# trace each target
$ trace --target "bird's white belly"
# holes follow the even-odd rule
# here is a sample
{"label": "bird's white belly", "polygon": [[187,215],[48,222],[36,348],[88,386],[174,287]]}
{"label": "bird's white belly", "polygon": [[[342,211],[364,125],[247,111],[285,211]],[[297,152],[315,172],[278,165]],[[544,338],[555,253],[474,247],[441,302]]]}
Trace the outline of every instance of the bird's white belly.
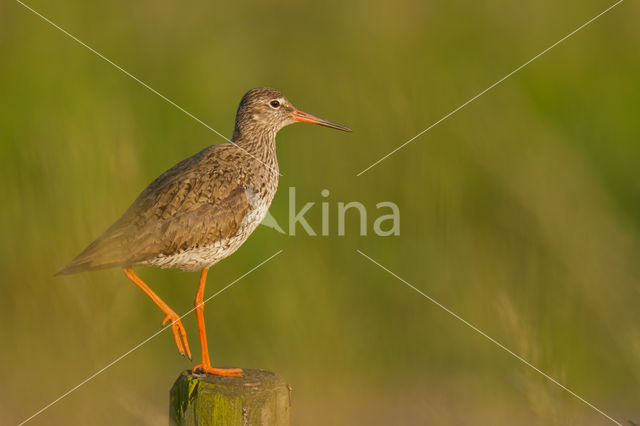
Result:
{"label": "bird's white belly", "polygon": [[251,191],[247,189],[247,194],[250,198],[250,204],[252,207],[244,218],[241,225],[236,234],[231,237],[220,240],[208,245],[187,249],[175,254],[167,255],[161,255],[147,262],[148,266],[153,266],[161,268],[178,268],[187,271],[194,271],[213,266],[216,263],[232,254],[239,248],[262,221],[266,215],[271,200],[263,200],[258,197]]}

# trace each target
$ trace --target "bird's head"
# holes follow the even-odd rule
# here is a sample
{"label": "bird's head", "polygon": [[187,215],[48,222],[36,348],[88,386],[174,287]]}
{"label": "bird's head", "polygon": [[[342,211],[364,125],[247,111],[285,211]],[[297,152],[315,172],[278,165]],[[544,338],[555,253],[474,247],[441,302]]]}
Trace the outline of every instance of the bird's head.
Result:
{"label": "bird's head", "polygon": [[341,125],[312,115],[299,110],[293,106],[287,98],[279,91],[271,88],[263,87],[259,87],[250,90],[243,97],[239,105],[236,118],[236,128],[234,134],[234,138],[247,131],[262,132],[271,132],[275,133],[285,126],[298,122],[303,122],[315,124],[350,132],[352,130]]}

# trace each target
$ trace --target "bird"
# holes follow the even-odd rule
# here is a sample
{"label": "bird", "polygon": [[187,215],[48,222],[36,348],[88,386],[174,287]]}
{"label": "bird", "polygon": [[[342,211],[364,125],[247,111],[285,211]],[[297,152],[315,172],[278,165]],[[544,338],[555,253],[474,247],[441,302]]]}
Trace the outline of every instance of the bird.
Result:
{"label": "bird", "polygon": [[213,368],[209,354],[204,317],[204,293],[208,270],[215,264],[235,252],[247,239],[266,215],[278,187],[279,169],[276,152],[276,135],[283,127],[298,122],[312,123],[348,132],[349,128],[304,112],[294,107],[280,91],[266,87],[258,87],[250,90],[243,96],[237,110],[232,138],[226,142],[209,146],[165,171],[144,189],[122,216],[69,263],[55,274],[66,275],[117,267],[161,309],[165,316],[162,325],[170,324],[175,343],[181,355],[191,357],[186,331],[179,317],[133,270],[137,267],[175,268],[191,272],[200,271],[200,278],[194,302],[201,348],[201,362],[193,368],[194,372],[221,376],[242,377],[242,368]]}

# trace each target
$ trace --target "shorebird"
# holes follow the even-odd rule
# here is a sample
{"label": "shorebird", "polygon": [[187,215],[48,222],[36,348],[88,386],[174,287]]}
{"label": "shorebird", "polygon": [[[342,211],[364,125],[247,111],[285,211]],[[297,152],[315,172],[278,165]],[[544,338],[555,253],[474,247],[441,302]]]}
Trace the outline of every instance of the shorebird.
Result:
{"label": "shorebird", "polygon": [[115,267],[122,268],[126,276],[154,301],[165,315],[163,326],[169,321],[178,352],[191,358],[186,332],[178,315],[134,273],[133,267],[148,266],[163,268],[177,268],[187,271],[201,270],[199,284],[194,302],[201,346],[201,362],[192,370],[215,375],[240,377],[243,370],[236,368],[216,368],[211,365],[205,328],[203,299],[208,269],[237,250],[255,229],[265,216],[277,189],[279,172],[276,151],[276,133],[285,126],[298,122],[312,123],[345,131],[352,131],[347,127],[319,118],[296,109],[282,93],[272,88],[260,87],[251,90],[244,95],[238,107],[234,132],[230,142],[210,146],[182,161],[163,173],[146,188],[119,219],[56,275],[77,273]]}

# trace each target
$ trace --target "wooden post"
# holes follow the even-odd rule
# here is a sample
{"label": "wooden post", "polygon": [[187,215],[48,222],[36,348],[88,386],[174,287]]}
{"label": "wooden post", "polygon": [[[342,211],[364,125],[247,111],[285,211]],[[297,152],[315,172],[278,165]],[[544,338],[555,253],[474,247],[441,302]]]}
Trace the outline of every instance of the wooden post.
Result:
{"label": "wooden post", "polygon": [[188,370],[181,373],[170,391],[170,426],[249,426],[253,425],[276,426],[289,426],[291,387],[277,374],[266,370],[244,369],[242,378],[197,374]]}

